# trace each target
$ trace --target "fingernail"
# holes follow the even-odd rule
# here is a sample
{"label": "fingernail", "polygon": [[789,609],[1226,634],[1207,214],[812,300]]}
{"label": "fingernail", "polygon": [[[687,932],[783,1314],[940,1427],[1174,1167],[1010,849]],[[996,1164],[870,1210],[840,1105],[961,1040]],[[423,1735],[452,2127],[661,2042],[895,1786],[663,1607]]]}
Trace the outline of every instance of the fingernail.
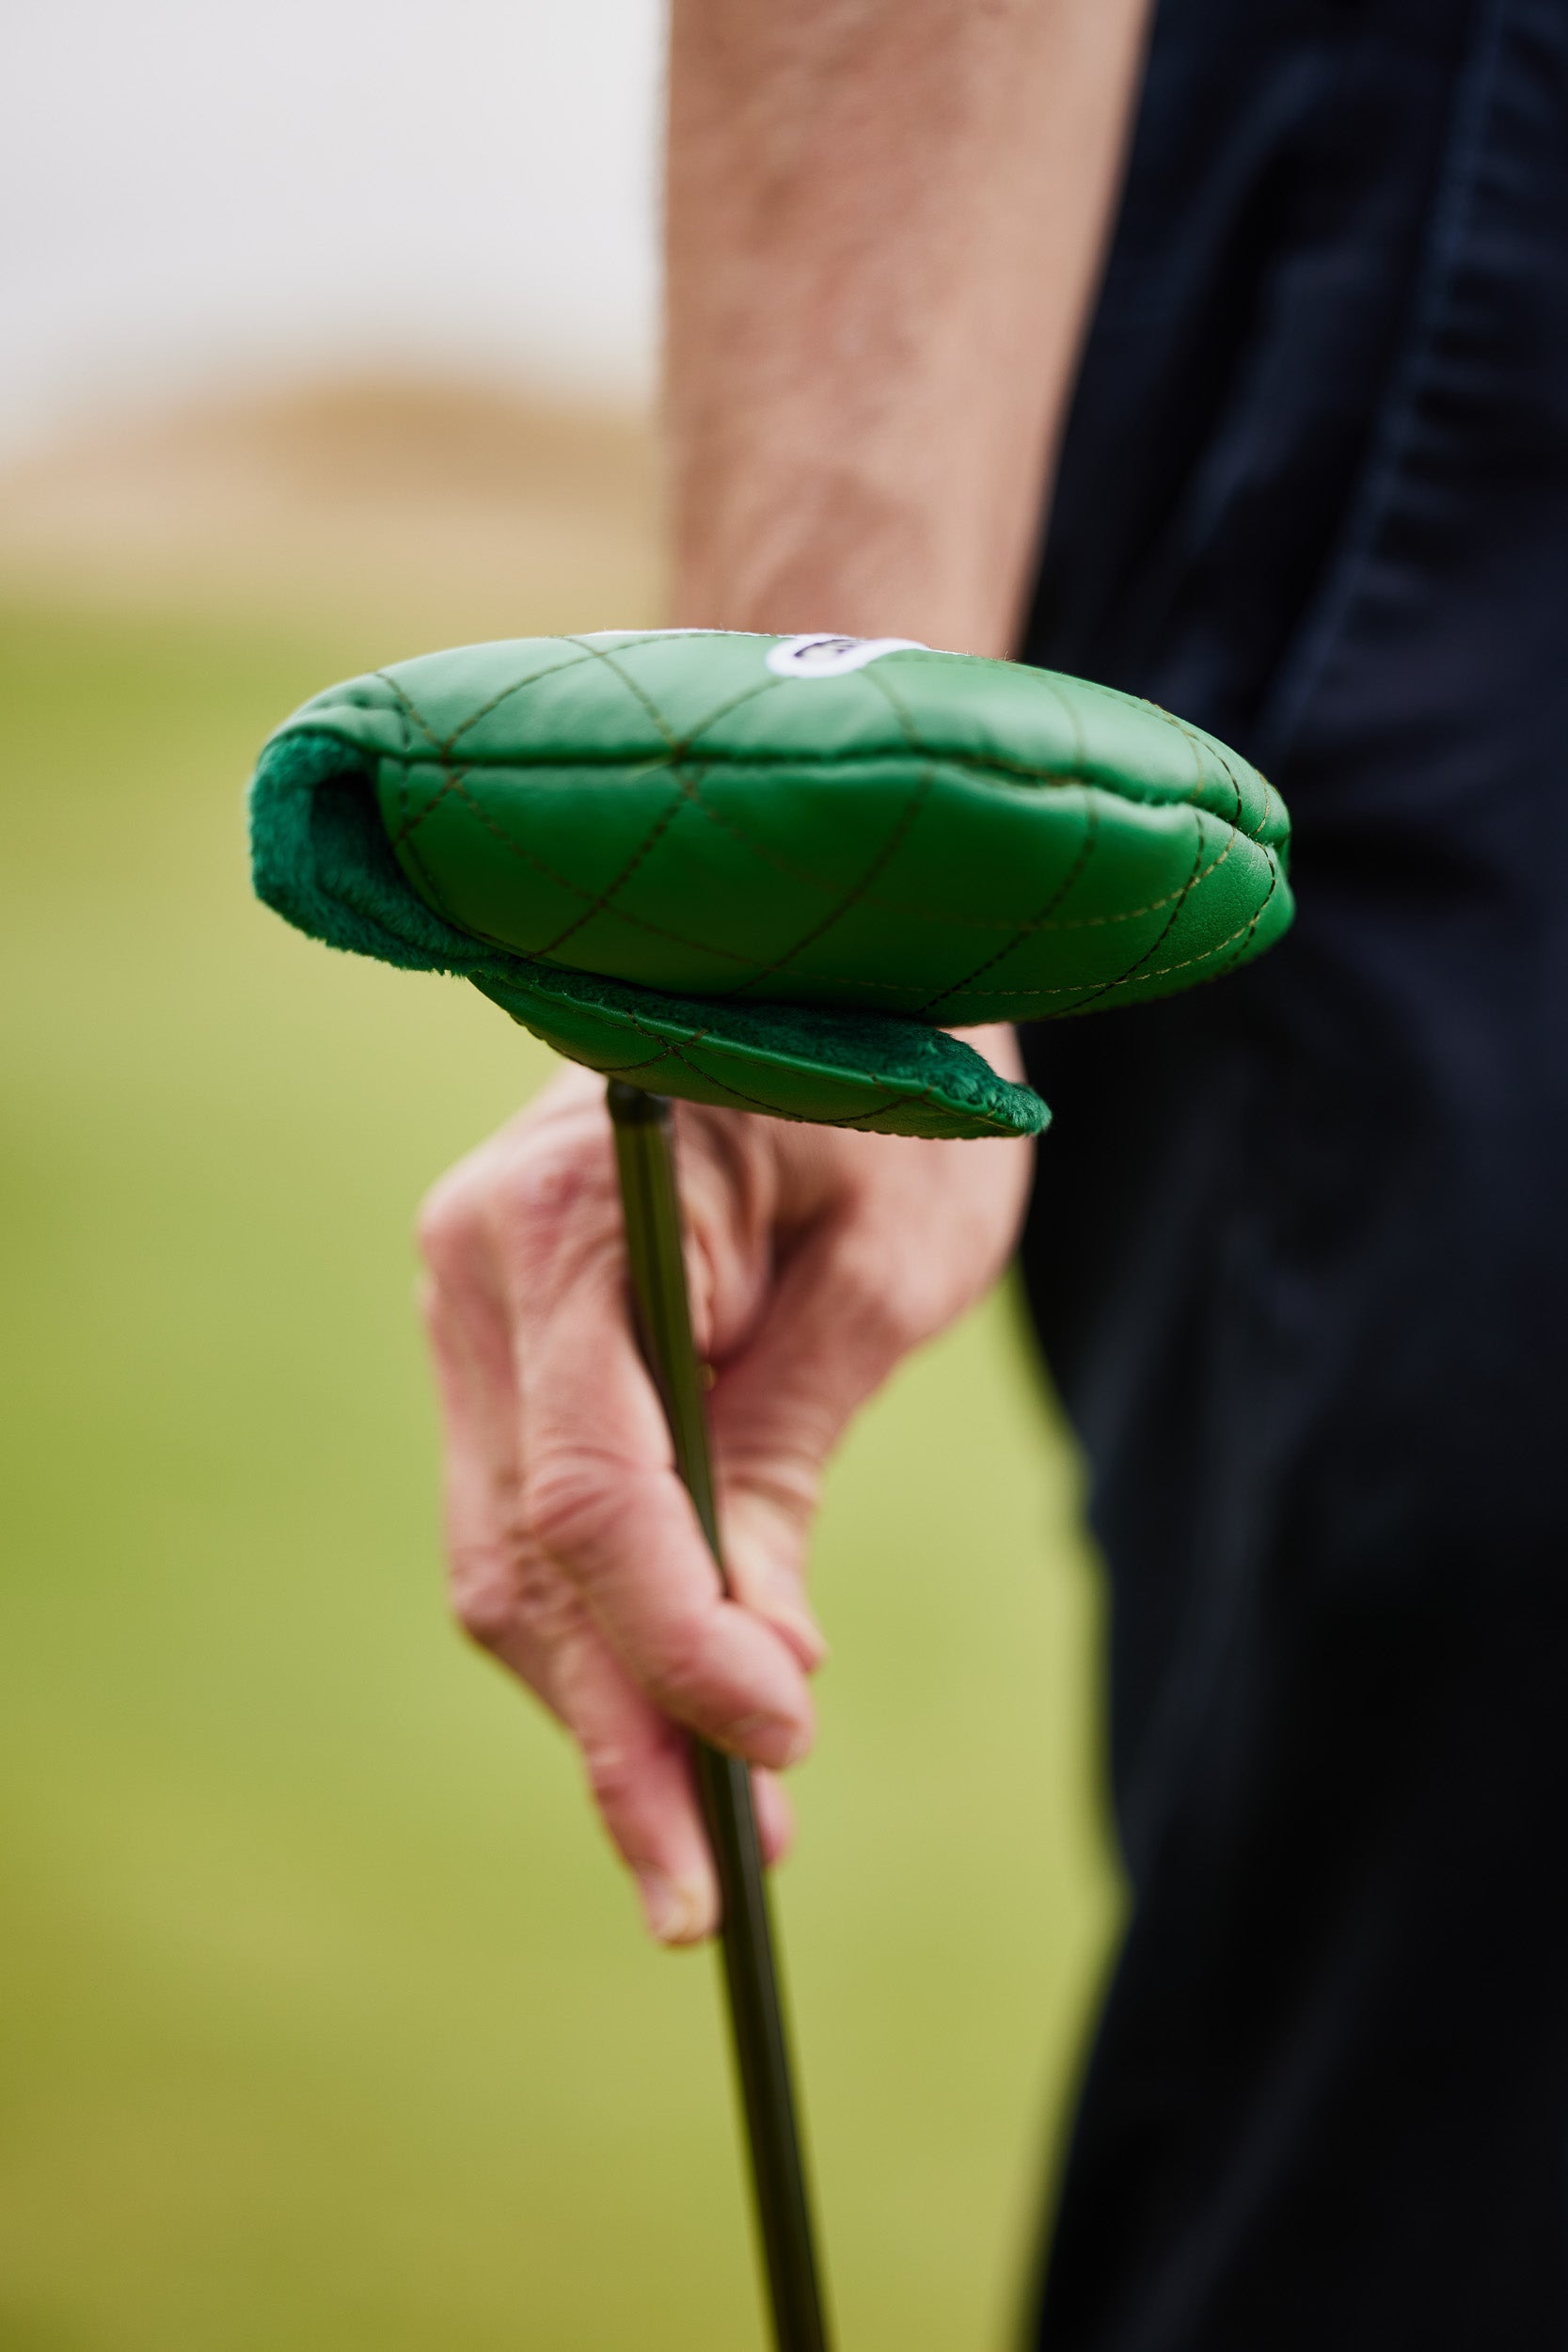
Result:
{"label": "fingernail", "polygon": [[656,1940],[666,1945],[680,1945],[699,1939],[705,1929],[705,1910],[700,1891],[682,1886],[656,1869],[646,1868],[636,1872],[637,1886],[647,1928]]}
{"label": "fingernail", "polygon": [[768,1531],[733,1517],[726,1523],[726,1551],[738,1597],[784,1634],[808,1672],[822,1662],[830,1648],[803,1594],[794,1554],[782,1551]]}
{"label": "fingernail", "polygon": [[[811,1747],[811,1730],[769,1714],[758,1713],[740,1718],[728,1727],[724,1744],[748,1755],[749,1760],[774,1770],[784,1770],[802,1759]],[[751,1753],[759,1746],[766,1746],[767,1754]]]}

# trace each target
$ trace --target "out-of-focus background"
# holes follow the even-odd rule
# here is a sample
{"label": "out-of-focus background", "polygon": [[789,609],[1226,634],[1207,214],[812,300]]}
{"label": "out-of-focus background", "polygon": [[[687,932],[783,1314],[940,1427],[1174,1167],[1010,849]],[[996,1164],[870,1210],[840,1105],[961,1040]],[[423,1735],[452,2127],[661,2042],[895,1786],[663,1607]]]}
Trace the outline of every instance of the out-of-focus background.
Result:
{"label": "out-of-focus background", "polygon": [[[550,1057],[464,987],[335,958],[288,932],[247,896],[241,791],[260,739],[299,700],[334,677],[444,642],[659,618],[652,387],[659,15],[650,0],[275,0],[252,12],[197,0],[49,0],[7,18],[0,428],[0,709],[5,1327],[0,1367],[0,2345],[8,2352],[732,2352],[762,2343],[711,1961],[648,1950],[558,1736],[448,1630],[439,1597],[435,1431],[411,1311],[410,1214],[424,1184],[546,1076]],[[832,2271],[845,2345],[997,2352],[1007,2343],[1117,1896],[1101,1833],[1098,1773],[1099,1595],[1077,1529],[1078,1486],[1005,1296],[914,1364],[867,1416],[834,1474],[816,1561],[830,1634],[819,1752],[799,1781],[801,1843],[780,1891]]]}

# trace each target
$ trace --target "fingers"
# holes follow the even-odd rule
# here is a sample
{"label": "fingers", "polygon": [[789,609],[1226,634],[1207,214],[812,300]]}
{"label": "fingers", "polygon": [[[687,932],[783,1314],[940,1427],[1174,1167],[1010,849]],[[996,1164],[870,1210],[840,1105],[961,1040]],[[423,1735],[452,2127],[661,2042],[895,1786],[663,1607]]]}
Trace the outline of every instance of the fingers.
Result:
{"label": "fingers", "polygon": [[[824,1465],[845,1424],[902,1355],[966,1305],[1000,1267],[1021,1214],[1028,1161],[1022,1147],[949,1145],[826,1133],[684,1106],[679,1120],[695,1323],[717,1375],[710,1400],[729,1596],[674,1469],[664,1416],[632,1339],[611,1135],[599,1088],[576,1073],[436,1189],[420,1226],[431,1279],[426,1305],[447,1434],[447,1521],[454,1608],[467,1629],[534,1690],[577,1739],[600,1815],[638,1880],[648,1925],[665,1942],[689,1942],[712,1931],[718,1899],[692,1778],[690,1730],[764,1768],[782,1769],[805,1754],[814,1726],[807,1676],[825,1651],[801,1589],[805,1543]],[[791,1833],[784,1796],[765,1769],[752,1774],[765,1851],[781,1853]]]}
{"label": "fingers", "polygon": [[764,1858],[770,1867],[786,1858],[794,1844],[796,1826],[793,1807],[787,1791],[773,1773],[754,1770],[752,1774],[752,1784]]}
{"label": "fingers", "polygon": [[698,1804],[688,1736],[650,1703],[595,1631],[585,1626],[580,1638],[563,1645],[552,1663],[553,1702],[580,1749],[590,1789],[608,1833],[635,1876],[646,1926],[656,1940],[674,1946],[697,1942],[715,1932],[721,1901],[710,1852]]}
{"label": "fingers", "polygon": [[855,1236],[829,1227],[810,1235],[782,1267],[766,1316],[742,1351],[721,1367],[709,1401],[726,1561],[735,1593],[752,1611],[793,1637],[802,1622],[816,1633],[803,1591],[807,1545],[826,1464],[856,1410],[885,1378],[910,1343],[905,1324]]}
{"label": "fingers", "polygon": [[719,1899],[695,1793],[685,1736],[641,1692],[610,1649],[568,1581],[530,1538],[520,1510],[515,1382],[502,1304],[483,1250],[475,1248],[461,1264],[448,1255],[445,1283],[429,1282],[423,1300],[445,1429],[446,1518],[452,1607],[465,1629],[534,1691],[569,1729],[581,1754],[588,1783],[608,1832],[636,1877],[647,1926],[659,1941],[682,1945],[712,1932]]}
{"label": "fingers", "polygon": [[634,1679],[660,1709],[752,1762],[780,1769],[799,1759],[810,1745],[814,1718],[802,1656],[773,1627],[725,1596],[689,1498],[675,1473],[661,1409],[628,1333],[621,1257],[608,1252],[583,1266],[564,1297],[532,1325],[518,1361],[519,1403],[528,1444],[523,1474],[524,1513],[531,1536],[562,1570]]}
{"label": "fingers", "polygon": [[[1001,1270],[1022,1218],[1031,1161],[1028,1146],[934,1142],[860,1136],[810,1136],[806,1166],[778,1187],[782,1209],[802,1189],[813,1213],[791,1227],[780,1218],[781,1246],[763,1310],[738,1347],[721,1362],[710,1402],[727,1562],[737,1596],[787,1632],[803,1608],[804,1553],[826,1463],[852,1417],[903,1358],[974,1301]],[[999,1062],[1015,1043],[1000,1031],[987,1040]]]}
{"label": "fingers", "polygon": [[[781,1768],[805,1753],[814,1722],[801,1657],[774,1629],[725,1597],[689,1497],[676,1475],[661,1407],[634,1346],[626,1311],[625,1256],[609,1129],[601,1103],[587,1127],[574,1106],[555,1126],[522,1129],[522,1148],[483,1152],[434,1195],[420,1232],[450,1332],[436,1349],[461,1423],[453,1447],[488,1533],[477,1549],[463,1526],[451,1528],[468,1586],[505,1588],[495,1556],[531,1549],[553,1562],[639,1686],[659,1709],[752,1762]],[[514,1422],[510,1442],[496,1422],[509,1409]]]}
{"label": "fingers", "polygon": [[[553,1702],[581,1751],[589,1786],[606,1828],[634,1874],[646,1926],[657,1941],[675,1947],[697,1943],[716,1932],[722,1906],[698,1798],[689,1737],[649,1703],[605,1645],[590,1631],[558,1654],[553,1674]],[[793,1836],[793,1820],[787,1799],[773,1775],[756,1772],[752,1784],[763,1850],[769,1863],[782,1858]]]}
{"label": "fingers", "polygon": [[[720,1905],[686,1738],[673,1712],[706,1722],[729,1746],[784,1761],[810,1738],[799,1662],[773,1632],[725,1599],[689,1502],[673,1474],[660,1411],[629,1343],[615,1254],[585,1244],[582,1186],[568,1187],[578,1227],[575,1271],[560,1286],[536,1283],[525,1312],[515,1295],[515,1272],[538,1240],[525,1216],[512,1263],[496,1242],[497,1169],[471,1164],[439,1190],[420,1226],[431,1271],[423,1299],[446,1435],[446,1516],[453,1608],[467,1630],[533,1690],[573,1734],[605,1826],[636,1876],[646,1922],[661,1942],[689,1943],[713,1932]],[[765,1852],[776,1858],[790,1840],[789,1807],[774,1783],[757,1775],[757,1805]],[[536,1198],[562,1191],[546,1182],[530,1186]]]}

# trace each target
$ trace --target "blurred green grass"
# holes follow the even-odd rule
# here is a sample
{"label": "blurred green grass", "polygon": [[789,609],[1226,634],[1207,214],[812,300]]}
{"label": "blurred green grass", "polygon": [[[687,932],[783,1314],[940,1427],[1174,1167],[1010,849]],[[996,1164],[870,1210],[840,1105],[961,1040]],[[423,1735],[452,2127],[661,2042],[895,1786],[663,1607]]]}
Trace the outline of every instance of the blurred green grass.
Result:
{"label": "blurred green grass", "polygon": [[[19,602],[0,631],[0,741],[5,745],[3,1210],[7,1320],[0,1371],[0,2344],[17,2352],[734,2352],[761,2342],[711,1963],[646,1949],[558,1736],[449,1631],[438,1595],[434,1426],[411,1315],[410,1212],[424,1184],[542,1077],[549,1057],[464,989],[326,956],[251,904],[245,881],[240,789],[266,727],[329,678],[406,647],[318,624],[308,629]],[[981,2352],[1008,2343],[1083,2025],[1117,1907],[1096,1784],[1097,1590],[1076,1528],[1076,1470],[1050,1424],[1005,1298],[911,1367],[865,1418],[835,1471],[817,1551],[817,1592],[835,1650],[781,1902],[840,2333],[848,2352]]]}

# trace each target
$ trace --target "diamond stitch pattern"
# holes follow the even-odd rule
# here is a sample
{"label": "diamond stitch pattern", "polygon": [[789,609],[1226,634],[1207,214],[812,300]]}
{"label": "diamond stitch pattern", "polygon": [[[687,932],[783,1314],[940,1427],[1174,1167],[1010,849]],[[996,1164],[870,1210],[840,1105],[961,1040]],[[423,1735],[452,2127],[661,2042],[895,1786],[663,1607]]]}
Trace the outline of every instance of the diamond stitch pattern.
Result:
{"label": "diamond stitch pattern", "polygon": [[[454,943],[443,956],[567,1052],[670,1092],[869,1125],[926,1120],[916,1131],[1006,1132],[1029,1114],[1021,1103],[966,1101],[957,1045],[928,1025],[1058,1016],[1152,997],[1229,970],[1276,939],[1291,920],[1284,806],[1259,774],[1202,732],[1114,691],[1007,663],[902,647],[839,676],[776,675],[765,664],[775,639],[716,632],[523,641],[424,657],[318,695],[275,736],[257,776],[258,825],[265,831],[270,789],[306,742],[338,746],[344,778],[377,813],[386,890],[410,892]],[[835,1020],[858,1018],[854,1047]]]}

